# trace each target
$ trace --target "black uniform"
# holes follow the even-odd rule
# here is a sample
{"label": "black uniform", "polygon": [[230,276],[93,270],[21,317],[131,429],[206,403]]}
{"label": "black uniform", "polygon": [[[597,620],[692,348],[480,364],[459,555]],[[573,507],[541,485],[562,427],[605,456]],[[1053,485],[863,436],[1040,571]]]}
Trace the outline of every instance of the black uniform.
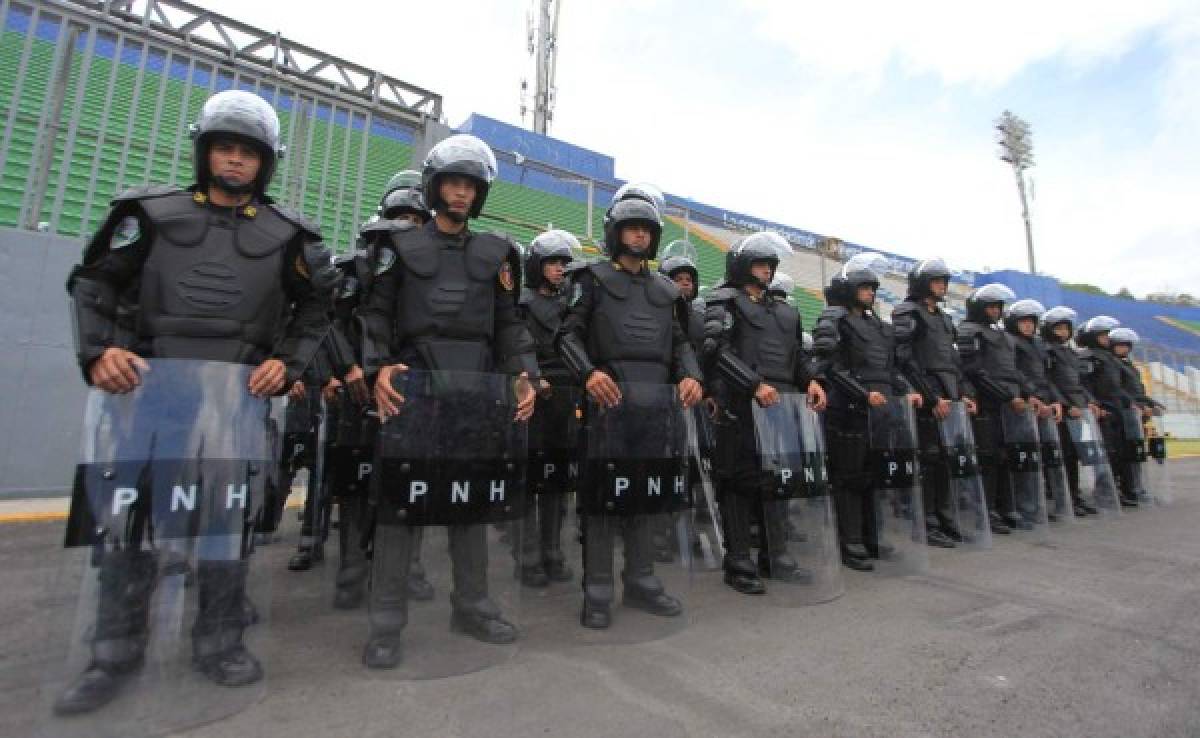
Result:
{"label": "black uniform", "polygon": [[932,412],[938,401],[943,399],[955,402],[974,395],[974,391],[962,371],[961,360],[956,347],[957,331],[950,316],[937,305],[931,311],[923,300],[911,296],[895,307],[892,317],[896,338],[898,364],[910,384],[923,397],[923,405],[917,416],[917,427],[921,451],[921,466],[928,540],[941,546],[962,539],[948,511],[950,472],[942,446],[938,422]]}
{"label": "black uniform", "polygon": [[[553,388],[550,399],[539,399],[539,405],[530,423],[530,452],[533,477],[538,480],[528,502],[517,554],[523,582],[533,586],[543,586],[550,581],[569,581],[573,575],[561,547],[561,531],[567,508],[569,459],[554,451],[579,445],[575,433],[576,394],[568,390],[576,383],[555,348],[555,340],[567,306],[565,294],[559,290],[548,294],[527,287],[522,291],[518,310],[525,319],[535,346],[537,360],[542,376]],[[547,474],[547,464],[554,469]]]}
{"label": "black uniform", "polygon": [[895,338],[893,326],[880,319],[873,310],[852,310],[833,304],[822,312],[813,331],[814,351],[819,360],[820,373],[826,383],[828,399],[826,419],[830,457],[830,472],[834,488],[843,557],[859,560],[880,555],[875,522],[874,481],[868,462],[868,392],[875,391],[888,395],[901,395],[912,391],[895,362]]}
{"label": "black uniform", "polygon": [[[420,227],[393,230],[390,239],[377,245],[375,276],[360,315],[365,323],[372,367],[403,362],[412,369],[488,373],[500,369],[524,370],[535,380],[538,376],[533,344],[517,309],[518,249],[510,239],[492,234],[476,234],[465,228],[460,234],[443,233],[434,220]],[[408,620],[407,582],[416,529],[403,525],[377,524],[374,536],[374,552],[369,613],[371,636],[365,657],[371,666],[377,646],[389,652],[374,663],[393,667],[398,661],[398,639]],[[449,532],[454,569],[454,590],[451,595],[455,624],[480,639],[506,643],[516,638],[515,627],[501,618],[498,606],[488,597],[486,530],[482,524],[451,526]]]}
{"label": "black uniform", "polygon": [[[811,573],[800,569],[786,547],[786,504],[770,499],[774,476],[759,466],[752,402],[754,393],[763,381],[782,393],[804,392],[812,378],[807,371],[808,363],[802,355],[803,331],[800,314],[784,300],[765,292],[759,299],[736,287],[723,287],[707,294],[704,365],[711,380],[708,391],[718,400],[719,414],[715,467],[720,486],[720,507],[726,547],[724,566],[727,582],[740,592],[757,593],[763,590],[758,574],[794,581],[811,579]],[[751,520],[756,512],[761,521],[758,566],[751,559]]]}
{"label": "black uniform", "polygon": [[[1013,337],[996,324],[990,324],[980,315],[970,313],[960,324],[957,344],[965,373],[978,393],[978,413],[974,421],[977,448],[988,506],[993,516],[1000,515],[1004,521],[1025,527],[1021,522],[1007,474],[1001,410],[1003,406],[1018,398],[1028,398],[1035,390],[1016,366],[1016,346]],[[993,531],[1002,532],[1005,527],[1003,522],[992,517]]]}
{"label": "black uniform", "polygon": [[1128,366],[1108,349],[1092,345],[1080,351],[1080,357],[1089,368],[1085,375],[1085,384],[1107,414],[1099,421],[1110,461],[1120,489],[1122,504],[1135,505],[1139,475],[1135,465],[1137,461],[1130,452],[1125,426],[1125,416],[1137,412],[1136,405],[1139,395],[1145,395],[1140,380],[1131,378],[1136,372],[1135,368]]}
{"label": "black uniform", "polygon": [[[680,323],[687,318],[687,307],[673,281],[644,267],[635,273],[624,270],[613,260],[588,265],[575,276],[568,311],[559,332],[558,348],[564,362],[582,383],[596,370],[602,370],[618,383],[663,384],[689,378],[701,380],[701,373],[691,345]],[[634,516],[624,521],[625,557],[626,567],[623,573],[625,603],[643,606],[659,614],[674,615],[682,610],[677,600],[665,594],[661,581],[654,574],[651,532],[647,516]],[[614,596],[613,559],[613,529],[602,516],[587,516],[584,525],[584,624],[595,612],[600,620],[599,627],[607,626],[608,609]]]}
{"label": "black uniform", "polygon": [[1068,343],[1061,341],[1045,328],[1042,333],[1045,342],[1047,377],[1056,390],[1063,404],[1063,421],[1058,426],[1068,484],[1077,515],[1081,513],[1088,514],[1092,508],[1080,499],[1078,457],[1066,421],[1072,410],[1084,411],[1095,401],[1082,380],[1080,358]]}
{"label": "black uniform", "polygon": [[[73,298],[78,334],[78,360],[85,379],[93,362],[109,347],[120,346],[147,358],[208,360],[254,365],[275,357],[286,363],[288,383],[300,377],[322,339],[328,326],[327,310],[336,274],[316,226],[299,214],[260,195],[241,207],[217,207],[198,185],[186,191],[172,187],[145,187],[126,192],[114,199],[112,211],[85,250],[82,263],[72,270],[66,287]],[[148,636],[148,616],[159,564],[158,553],[138,545],[150,532],[130,532],[134,546],[102,553],[99,566],[103,590],[92,639],[93,661],[83,678],[65,693],[55,708],[62,713],[94,709],[115,694],[114,678],[141,665]],[[195,661],[213,680],[232,685],[257,681],[262,670],[241,644],[247,559],[239,561],[200,561],[197,566],[198,610],[192,634]]]}

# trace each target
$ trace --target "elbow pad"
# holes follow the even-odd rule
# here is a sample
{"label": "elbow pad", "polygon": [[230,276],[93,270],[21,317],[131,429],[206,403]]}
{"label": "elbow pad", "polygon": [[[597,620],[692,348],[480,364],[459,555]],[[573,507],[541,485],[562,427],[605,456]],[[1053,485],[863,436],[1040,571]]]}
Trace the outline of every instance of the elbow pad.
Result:
{"label": "elbow pad", "polygon": [[116,290],[106,283],[78,276],[74,281],[72,291],[73,325],[75,332],[77,357],[82,369],[86,370],[88,365],[114,343],[117,302]]}
{"label": "elbow pad", "polygon": [[716,367],[717,371],[722,378],[736,389],[744,393],[752,393],[763,378],[728,350],[718,352]]}
{"label": "elbow pad", "polygon": [[828,373],[828,378],[832,385],[859,403],[866,403],[869,392],[856,380],[847,372],[835,370]]}
{"label": "elbow pad", "polygon": [[579,341],[578,337],[572,334],[564,334],[558,339],[557,346],[560,356],[567,367],[576,377],[579,382],[583,383],[596,367],[591,361],[586,350]]}

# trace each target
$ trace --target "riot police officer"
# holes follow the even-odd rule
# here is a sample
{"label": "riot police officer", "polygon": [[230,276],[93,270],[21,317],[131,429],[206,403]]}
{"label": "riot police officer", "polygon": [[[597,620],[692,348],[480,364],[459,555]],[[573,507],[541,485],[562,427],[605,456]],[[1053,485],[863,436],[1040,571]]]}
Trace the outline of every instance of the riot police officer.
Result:
{"label": "riot police officer", "polygon": [[1059,433],[1074,515],[1078,517],[1097,514],[1097,508],[1080,497],[1079,480],[1079,461],[1066,422],[1068,418],[1081,418],[1085,410],[1089,410],[1098,418],[1102,412],[1081,379],[1081,361],[1070,344],[1077,315],[1073,309],[1065,306],[1056,306],[1043,313],[1040,322],[1040,332],[1047,354],[1047,375],[1061,399],[1064,410],[1058,424]]}
{"label": "riot police officer", "polygon": [[1023,413],[1027,405],[1027,388],[1016,366],[1016,352],[1014,340],[1000,325],[1005,305],[1015,300],[1015,295],[1004,285],[993,283],[975,289],[966,299],[967,317],[960,323],[957,344],[965,373],[977,391],[978,414],[975,419],[975,435],[989,512],[989,521],[993,533],[1008,534],[1013,526],[1025,529],[1032,527],[1017,511],[1006,469],[1003,442],[1002,409],[1006,404],[1013,412]]}
{"label": "riot police officer", "polygon": [[550,230],[535,237],[527,250],[523,264],[525,284],[518,304],[534,342],[542,378],[542,400],[530,423],[531,485],[532,494],[522,523],[522,534],[514,539],[521,583],[530,587],[545,587],[551,582],[569,582],[574,572],[566,562],[561,543],[561,532],[567,509],[568,473],[573,456],[569,451],[579,443],[574,435],[577,398],[571,376],[553,344],[566,308],[567,265],[576,259],[582,249],[577,238],[565,230]]}
{"label": "riot police officer", "polygon": [[826,289],[827,307],[823,310],[813,331],[814,351],[828,391],[827,432],[829,437],[830,473],[833,482],[843,562],[848,568],[867,572],[875,569],[870,559],[888,555],[881,547],[874,524],[875,481],[868,466],[868,407],[878,407],[887,403],[889,395],[906,395],[913,405],[919,407],[922,399],[911,388],[897,367],[893,326],[883,321],[874,311],[875,296],[883,266],[872,262],[873,255],[858,255],[845,264]]}
{"label": "riot police officer", "polygon": [[[675,380],[683,406],[690,407],[702,398],[700,366],[681,324],[688,309],[675,284],[645,265],[656,256],[662,229],[660,210],[648,199],[634,195],[615,200],[606,215],[604,250],[608,259],[585,266],[574,278],[567,312],[556,342],[564,362],[598,406],[615,407],[623,400],[619,383],[665,384]],[[624,603],[660,616],[677,616],[683,611],[679,600],[666,593],[660,580],[655,576],[649,520],[640,515],[622,525],[625,542]],[[580,622],[588,628],[607,628],[611,623],[611,605],[614,595],[613,558],[613,530],[600,515],[588,515],[584,521],[584,601]]]}
{"label": "riot police officer", "polygon": [[945,301],[951,273],[943,260],[935,258],[918,262],[908,273],[908,296],[893,309],[892,320],[896,337],[898,363],[908,381],[923,397],[923,407],[917,418],[918,433],[922,451],[922,465],[927,537],[928,545],[949,548],[962,541],[962,535],[947,512],[949,501],[949,469],[942,451],[938,422],[948,417],[953,402],[962,400],[968,413],[974,413],[976,409],[970,385],[963,373],[955,342],[957,331],[951,318],[939,305]]}
{"label": "riot police officer", "polygon": [[[378,425],[378,418],[366,392],[358,389],[364,375],[379,371],[371,362],[378,357],[364,354],[364,345],[368,337],[357,312],[370,289],[379,244],[389,242],[392,236],[424,225],[432,218],[421,191],[421,174],[414,170],[401,170],[390,178],[383,191],[375,215],[361,228],[355,254],[342,263],[346,275],[339,298],[335,303],[334,336],[342,346],[349,344],[355,364],[344,378],[346,392],[340,392],[341,413],[359,417],[355,450],[364,456],[371,452]],[[373,469],[369,479],[360,479],[362,466],[355,459],[353,450],[350,457],[339,455],[338,463],[349,463],[349,468],[336,469],[342,479],[354,479],[355,492],[351,495],[344,485],[333,493],[341,498],[339,536],[341,554],[334,604],[337,609],[352,609],[360,604],[368,576],[366,554],[374,528],[369,492],[375,477]],[[428,580],[421,560],[422,528],[412,532],[413,543],[407,589],[409,598],[421,601],[431,600],[436,592]],[[339,392],[343,383],[334,378],[326,389]],[[361,489],[365,481],[368,495]]]}
{"label": "riot police officer", "polygon": [[[1038,334],[1038,325],[1045,312],[1044,306],[1036,300],[1022,298],[1006,308],[1004,319],[1005,329],[1013,339],[1016,351],[1016,366],[1023,378],[1029,393],[1029,400],[1039,418],[1053,418],[1056,427],[1063,419],[1063,399],[1057,388],[1048,378],[1049,355],[1047,348]],[[1057,519],[1057,513],[1050,509],[1046,514],[1051,523]],[[1048,475],[1050,469],[1044,468]],[[1050,460],[1044,459],[1044,464]]]}
{"label": "riot police officer", "polygon": [[[801,317],[783,298],[768,291],[781,256],[791,248],[779,234],[767,232],[750,235],[734,245],[723,283],[706,297],[704,362],[719,412],[716,470],[720,486],[720,511],[725,534],[724,582],[742,594],[763,594],[767,590],[759,575],[786,582],[810,582],[812,574],[801,567],[787,549],[786,518],[771,497],[774,475],[760,467],[751,402],[767,408],[780,401],[780,393],[806,391],[811,407],[823,411],[826,397],[820,385],[808,374],[802,351],[803,331]],[[757,565],[751,558],[751,521],[756,512],[760,521]]]}
{"label": "riot police officer", "polygon": [[[260,397],[278,394],[300,376],[326,331],[329,299],[337,276],[317,227],[304,216],[273,201],[265,193],[281,151],[278,116],[264,100],[248,92],[230,90],[208,98],[193,129],[195,182],[185,190],[167,186],[144,187],[122,193],[69,277],[67,288],[73,300],[80,368],[87,383],[109,393],[128,393],[139,385],[146,358],[206,360],[255,365],[246,390]],[[91,635],[92,659],[84,673],[56,700],[55,711],[61,714],[87,712],[112,700],[127,677],[142,667],[147,643],[148,615],[159,564],[154,550],[136,544],[100,554],[101,592],[96,622]],[[244,554],[241,561],[200,561],[197,566],[198,611],[192,633],[194,666],[217,684],[239,687],[262,679],[261,665],[242,643],[244,592],[249,561]],[[118,344],[116,309],[121,298],[136,302],[136,321],[124,344]]]}
{"label": "riot police officer", "polygon": [[[462,372],[483,372],[520,368],[530,380],[539,378],[532,340],[517,310],[520,263],[518,246],[503,236],[473,233],[467,221],[480,215],[497,171],[494,155],[482,140],[462,133],[443,140],[431,149],[421,171],[425,204],[436,214],[425,226],[397,230],[377,247],[375,274],[368,297],[360,313],[365,322],[374,366],[378,366],[374,397],[382,422],[399,412],[403,399],[392,380],[410,368]],[[408,525],[375,525],[369,611],[370,635],[362,659],[369,668],[395,668],[402,659],[401,635],[408,619],[407,583],[413,540]],[[488,643],[509,643],[517,639],[517,631],[487,594],[487,534],[483,525],[456,525],[449,528],[455,588],[451,595],[453,628]],[[520,396],[518,420],[527,420],[533,411],[534,393],[527,386]]]}

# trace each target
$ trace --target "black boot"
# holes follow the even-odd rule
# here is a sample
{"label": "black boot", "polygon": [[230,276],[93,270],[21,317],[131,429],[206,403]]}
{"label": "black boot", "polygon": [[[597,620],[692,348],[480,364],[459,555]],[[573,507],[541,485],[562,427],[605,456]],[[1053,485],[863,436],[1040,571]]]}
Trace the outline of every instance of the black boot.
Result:
{"label": "black boot", "polygon": [[989,521],[991,532],[994,534],[1011,534],[1011,529],[1000,515],[995,512],[989,512]]}
{"label": "black boot", "polygon": [[1072,501],[1076,516],[1085,515],[1094,515],[1098,514],[1098,509],[1078,496],[1073,496]]}
{"label": "black boot", "polygon": [[795,584],[811,584],[813,580],[812,572],[800,566],[790,554],[784,553],[766,556],[760,551],[758,559],[758,568],[760,575],[772,580]]}
{"label": "black boot", "polygon": [[659,616],[672,617],[680,615],[683,610],[682,604],[679,600],[665,593],[660,584],[656,587],[647,587],[643,583],[633,584],[627,581],[624,586],[622,604]]}
{"label": "black boot", "polygon": [[964,536],[959,530],[955,522],[951,520],[948,516],[939,513],[935,515],[936,527],[948,538],[955,543],[963,542]]}
{"label": "black boot", "polygon": [[224,686],[244,686],[261,680],[263,673],[261,665],[242,643],[244,623],[245,583],[248,563],[244,561],[202,561],[197,565],[198,595],[198,611],[192,632],[193,642],[193,666],[217,684]]}
{"label": "black boot", "polygon": [[926,534],[926,544],[932,547],[947,548],[955,548],[957,543],[940,528],[935,527],[927,529]]}
{"label": "black boot", "polygon": [[518,631],[515,625],[503,618],[497,605],[492,600],[485,599],[474,603],[467,604],[454,602],[450,627],[452,631],[469,635],[482,642],[494,644],[507,644],[515,642],[518,637]]}
{"label": "black boot", "polygon": [[371,669],[394,669],[401,663],[403,654],[401,637],[397,635],[376,635],[369,639],[363,650],[362,659],[364,666]]}
{"label": "black boot", "polygon": [[573,570],[566,562],[561,550],[548,552],[545,556],[543,563],[544,569],[549,580],[553,582],[570,582],[573,578]]}
{"label": "black boot", "polygon": [[871,558],[866,548],[860,543],[846,543],[841,546],[841,555],[843,565],[850,569],[858,571],[869,572],[874,570],[874,566],[870,559]]}
{"label": "black boot", "polygon": [[739,593],[753,595],[760,595],[766,593],[766,588],[755,568],[753,563],[748,556],[736,557],[726,555],[724,565],[724,583]]}
{"label": "black boot", "polygon": [[287,566],[290,571],[306,571],[310,570],[317,559],[314,547],[302,547],[298,549],[297,553],[290,558]]}
{"label": "black boot", "polygon": [[144,649],[140,643],[129,639],[123,639],[93,644],[94,659],[86,670],[67,687],[54,703],[53,710],[56,715],[74,715],[93,711],[111,702],[117,695],[130,676],[140,670],[143,664]]}
{"label": "black boot", "polygon": [[611,611],[610,606],[606,603],[593,602],[585,597],[580,619],[581,626],[592,629],[607,629],[611,624]]}

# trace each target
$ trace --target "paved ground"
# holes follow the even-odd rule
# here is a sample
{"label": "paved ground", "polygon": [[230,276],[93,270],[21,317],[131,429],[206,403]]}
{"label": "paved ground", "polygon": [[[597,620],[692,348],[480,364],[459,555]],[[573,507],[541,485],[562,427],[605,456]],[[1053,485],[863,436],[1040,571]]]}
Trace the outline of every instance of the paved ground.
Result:
{"label": "paved ground", "polygon": [[[368,676],[356,661],[363,634],[362,613],[330,615],[323,573],[292,574],[282,570],[290,546],[278,543],[264,552],[279,571],[272,602],[275,630],[255,636],[271,667],[267,696],[239,714],[185,733],[196,738],[224,736],[653,736],[1200,736],[1200,553],[1200,460],[1172,463],[1179,493],[1173,507],[1136,510],[1117,520],[1093,520],[1057,529],[1049,546],[1015,537],[999,538],[992,552],[932,551],[930,575],[896,579],[846,572],[846,595],[829,604],[792,610],[733,594],[711,573],[696,578],[687,630],[643,645],[574,646],[576,601],[570,593],[534,608],[543,618],[511,660],[478,673],[431,681],[399,681]],[[38,612],[62,524],[31,522],[0,526],[0,660],[0,694],[9,699],[0,718],[0,735],[24,735],[39,725],[55,735],[38,688],[35,644],[47,637]]]}

